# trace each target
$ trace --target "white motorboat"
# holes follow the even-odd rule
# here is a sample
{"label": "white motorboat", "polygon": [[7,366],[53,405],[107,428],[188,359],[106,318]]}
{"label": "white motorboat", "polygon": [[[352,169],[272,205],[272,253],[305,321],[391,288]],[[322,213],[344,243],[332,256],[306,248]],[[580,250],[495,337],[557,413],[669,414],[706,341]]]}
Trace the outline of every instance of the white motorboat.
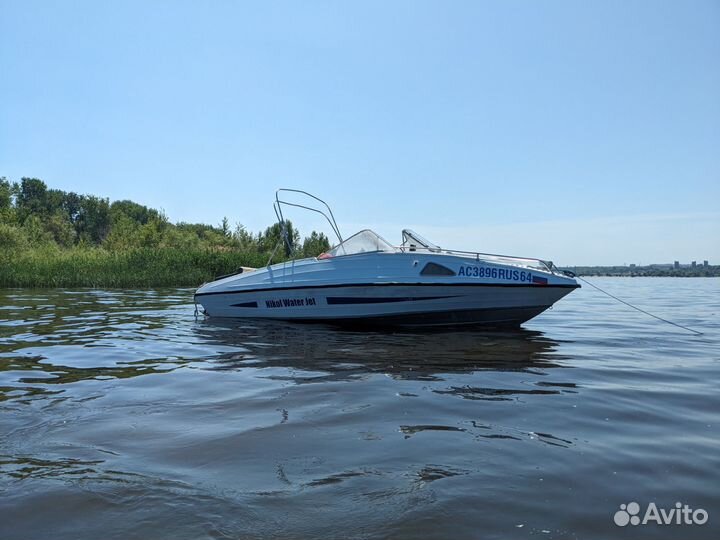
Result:
{"label": "white motorboat", "polygon": [[[344,240],[328,204],[305,191],[282,189],[277,191],[274,206],[282,231],[287,231],[283,210],[284,205],[307,209],[324,215],[340,243],[317,257],[291,260],[266,266],[258,269],[242,269],[237,273],[203,285],[195,292],[195,301],[203,306],[206,315],[213,317],[239,317],[409,327],[475,325],[517,326],[543,312],[579,286],[572,273],[559,270],[552,262],[536,259],[443,249],[408,229],[402,231],[402,244],[395,247],[370,229],[363,230]],[[297,204],[280,198],[285,191],[305,195],[322,204],[326,209]],[[287,234],[283,234],[287,249],[292,249]]]}

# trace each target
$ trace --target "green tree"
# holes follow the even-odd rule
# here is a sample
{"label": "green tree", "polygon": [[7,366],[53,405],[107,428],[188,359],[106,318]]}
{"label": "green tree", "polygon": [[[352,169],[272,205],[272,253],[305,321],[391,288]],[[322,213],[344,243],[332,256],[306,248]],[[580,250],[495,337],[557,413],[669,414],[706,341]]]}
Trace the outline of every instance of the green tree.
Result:
{"label": "green tree", "polygon": [[205,224],[193,224],[181,222],[176,225],[179,230],[191,232],[197,236],[201,241],[209,247],[211,246],[226,245],[227,241],[221,229]]}
{"label": "green tree", "polygon": [[22,223],[31,215],[43,215],[47,214],[48,207],[47,194],[47,186],[43,181],[35,178],[29,178],[23,177],[20,184],[19,191],[16,198],[16,206]]}
{"label": "green tree", "polygon": [[52,215],[58,212],[64,212],[64,203],[66,195],[64,191],[56,189],[49,189],[46,191],[45,202],[45,210],[48,215]]}
{"label": "green tree", "polygon": [[159,220],[152,220],[140,227],[138,237],[138,243],[141,247],[154,248],[160,247],[163,240],[163,234],[164,224]]}
{"label": "green tree", "polygon": [[63,247],[71,247],[74,243],[77,235],[75,229],[68,216],[62,209],[59,209],[51,216],[45,220],[45,228],[50,233],[57,244]]}
{"label": "green tree", "polygon": [[9,182],[5,177],[0,177],[0,223],[11,224],[16,224],[16,211],[13,204],[14,189],[14,185]]}
{"label": "green tree", "polygon": [[160,218],[160,214],[157,210],[149,208],[129,200],[123,200],[119,201],[114,201],[111,205],[111,214],[115,216],[121,213],[125,215],[134,221],[142,225],[146,224],[151,220]]}
{"label": "green tree", "polygon": [[12,184],[8,181],[6,177],[0,177],[0,211],[11,208],[12,206],[12,197],[13,193]]}
{"label": "green tree", "polygon": [[77,228],[77,224],[82,208],[82,197],[76,193],[72,192],[65,192],[62,205],[63,209],[68,216],[71,222]]}
{"label": "green tree", "polygon": [[237,247],[241,250],[249,252],[258,252],[259,247],[257,238],[242,225],[238,223],[233,234],[233,239]]}
{"label": "green tree", "polygon": [[196,251],[202,248],[201,242],[197,235],[189,231],[180,229],[174,226],[169,226],[164,231],[162,239],[161,247],[168,248],[178,249],[186,252],[191,251]]}
{"label": "green tree", "polygon": [[80,207],[76,223],[77,234],[80,240],[98,245],[103,241],[110,231],[111,221],[109,200],[93,196],[81,196]]}
{"label": "green tree", "polygon": [[[285,220],[285,236],[280,224],[276,223],[269,227],[263,232],[258,234],[258,242],[260,250],[264,252],[273,252],[278,245],[282,244],[285,249],[284,254],[289,257],[300,243],[300,235],[289,220]],[[287,242],[283,241],[287,238]]]}
{"label": "green tree", "polygon": [[317,233],[316,231],[312,231],[311,235],[303,240],[302,252],[304,257],[316,257],[322,253],[328,251],[331,247],[328,238],[322,233]]}
{"label": "green tree", "polygon": [[112,251],[119,251],[126,250],[139,245],[139,230],[141,225],[122,212],[117,212],[112,217],[112,224],[111,229],[103,242],[103,246]]}
{"label": "green tree", "polygon": [[51,245],[55,242],[54,241],[52,234],[46,230],[46,228],[40,216],[36,214],[30,214],[25,220],[22,226],[23,231],[29,242],[34,247],[39,247]]}
{"label": "green tree", "polygon": [[26,248],[29,242],[25,231],[20,227],[6,223],[0,223],[0,248],[4,251],[15,249]]}

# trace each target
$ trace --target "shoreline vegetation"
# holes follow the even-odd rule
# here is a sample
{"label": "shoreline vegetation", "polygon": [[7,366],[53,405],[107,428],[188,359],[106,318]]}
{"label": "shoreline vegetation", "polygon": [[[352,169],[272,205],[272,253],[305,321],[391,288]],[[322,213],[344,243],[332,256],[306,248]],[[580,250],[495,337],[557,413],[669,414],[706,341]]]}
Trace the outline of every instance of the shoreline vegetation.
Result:
{"label": "shoreline vegetation", "polygon": [[[110,202],[109,199],[48,188],[44,182],[35,178],[23,178],[16,184],[0,176],[0,288],[63,288],[84,287],[107,288],[136,288],[174,286],[198,286],[219,276],[233,273],[241,266],[260,267],[266,265],[274,250],[273,263],[288,260],[289,256],[282,245],[279,225],[275,224],[258,233],[249,232],[239,223],[232,229],[226,217],[218,226],[186,223],[171,223],[163,212],[128,200]],[[652,276],[707,277],[720,276],[720,266],[673,267],[669,265],[580,267],[567,267],[580,276]],[[331,248],[328,237],[315,231],[304,237],[290,224],[290,234],[298,256],[313,257]]]}
{"label": "shoreline vegetation", "polygon": [[[25,287],[95,287],[122,288],[176,286],[198,286],[219,276],[234,273],[242,266],[258,267],[266,264],[274,252],[273,263],[288,260],[290,254],[285,250],[279,225],[275,224],[258,233],[252,233],[238,223],[232,229],[227,217],[217,226],[191,223],[171,223],[163,212],[128,200],[110,202],[107,198],[49,189],[43,181],[35,178],[23,178],[15,184],[0,176],[0,288]],[[326,235],[313,231],[304,239],[288,220],[288,232],[298,256],[313,257],[329,249],[330,245]]]}

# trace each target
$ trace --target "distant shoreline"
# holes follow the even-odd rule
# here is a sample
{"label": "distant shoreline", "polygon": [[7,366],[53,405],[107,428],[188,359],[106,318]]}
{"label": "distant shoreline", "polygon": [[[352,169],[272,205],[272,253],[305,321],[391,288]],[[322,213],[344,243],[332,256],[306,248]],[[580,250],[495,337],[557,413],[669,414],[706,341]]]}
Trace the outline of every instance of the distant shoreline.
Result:
{"label": "distant shoreline", "polygon": [[720,277],[720,265],[714,265],[676,268],[654,265],[648,266],[568,266],[562,268],[581,276],[633,277]]}

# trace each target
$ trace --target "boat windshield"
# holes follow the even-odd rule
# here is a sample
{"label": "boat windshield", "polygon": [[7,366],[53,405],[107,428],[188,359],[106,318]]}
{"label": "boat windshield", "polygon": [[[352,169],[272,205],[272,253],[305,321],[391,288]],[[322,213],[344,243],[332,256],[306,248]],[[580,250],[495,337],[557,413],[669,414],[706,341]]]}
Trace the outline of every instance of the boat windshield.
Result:
{"label": "boat windshield", "polygon": [[333,257],[368,252],[394,252],[395,248],[389,243],[373,231],[367,229],[361,231],[350,237],[338,245],[329,250],[326,255]]}
{"label": "boat windshield", "polygon": [[442,250],[439,246],[429,241],[411,229],[403,229],[402,234],[403,241],[402,245],[411,251],[415,251],[419,248],[428,250],[432,252],[441,252]]}

